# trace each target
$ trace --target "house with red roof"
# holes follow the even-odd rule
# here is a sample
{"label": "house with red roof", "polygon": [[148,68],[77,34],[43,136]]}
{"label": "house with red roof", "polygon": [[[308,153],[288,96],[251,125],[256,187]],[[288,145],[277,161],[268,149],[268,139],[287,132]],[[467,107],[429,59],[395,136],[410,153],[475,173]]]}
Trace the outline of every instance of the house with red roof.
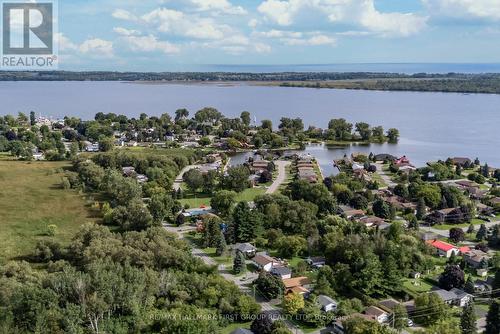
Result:
{"label": "house with red roof", "polygon": [[441,256],[448,258],[453,254],[458,255],[460,252],[459,248],[453,245],[443,241],[439,240],[429,240],[425,242],[432,247],[436,249],[438,255]]}

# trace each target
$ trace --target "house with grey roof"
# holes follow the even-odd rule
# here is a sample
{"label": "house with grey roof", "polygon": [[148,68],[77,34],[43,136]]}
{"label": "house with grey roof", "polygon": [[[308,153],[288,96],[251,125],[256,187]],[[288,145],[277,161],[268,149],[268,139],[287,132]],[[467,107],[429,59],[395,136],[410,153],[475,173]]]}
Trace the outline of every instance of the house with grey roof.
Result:
{"label": "house with grey roof", "polygon": [[287,279],[291,278],[292,274],[292,270],[288,267],[284,266],[276,266],[271,269],[271,274],[272,274],[281,278],[282,279]]}
{"label": "house with grey roof", "polygon": [[240,243],[235,246],[235,250],[238,251],[239,251],[244,254],[247,258],[251,258],[251,257],[255,256],[257,250],[256,247],[255,247],[249,243]]}
{"label": "house with grey roof", "polygon": [[333,299],[325,295],[319,295],[317,299],[317,301],[323,311],[328,312],[332,311],[332,312],[336,311],[338,303]]}

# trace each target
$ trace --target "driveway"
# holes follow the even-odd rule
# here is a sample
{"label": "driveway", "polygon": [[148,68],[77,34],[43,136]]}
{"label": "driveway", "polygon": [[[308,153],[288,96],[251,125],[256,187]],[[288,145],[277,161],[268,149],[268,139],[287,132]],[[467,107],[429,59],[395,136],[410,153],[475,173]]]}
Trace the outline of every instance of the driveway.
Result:
{"label": "driveway", "polygon": [[184,167],[174,181],[173,185],[173,189],[177,192],[180,188],[183,181],[183,175],[190,170],[195,168],[198,166],[194,165],[191,165]]}
{"label": "driveway", "polygon": [[287,176],[286,171],[286,167],[290,165],[291,163],[292,162],[288,161],[279,160],[274,162],[275,164],[278,168],[278,175],[277,177],[269,188],[267,189],[266,194],[272,194],[276,192],[279,188],[286,180]]}
{"label": "driveway", "polygon": [[377,172],[383,180],[386,185],[390,188],[394,187],[398,184],[394,183],[388,174],[384,170],[384,165],[380,163],[374,163],[374,164],[377,168]]}

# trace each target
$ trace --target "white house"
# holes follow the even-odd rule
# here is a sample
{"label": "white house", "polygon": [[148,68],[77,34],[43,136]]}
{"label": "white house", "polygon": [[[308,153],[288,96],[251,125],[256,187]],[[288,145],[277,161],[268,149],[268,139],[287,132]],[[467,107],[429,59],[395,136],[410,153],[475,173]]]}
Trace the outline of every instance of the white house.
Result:
{"label": "white house", "polygon": [[318,303],[321,307],[322,310],[326,312],[335,311],[336,311],[337,307],[337,302],[333,299],[325,295],[319,295],[317,299]]}
{"label": "white house", "polygon": [[364,312],[365,314],[370,316],[374,318],[377,322],[382,324],[383,323],[387,322],[389,318],[389,314],[381,309],[375,306],[371,306],[364,310]]}
{"label": "white house", "polygon": [[282,262],[274,258],[264,254],[258,254],[251,260],[258,269],[263,270],[267,272],[270,272],[274,266],[282,266]]}

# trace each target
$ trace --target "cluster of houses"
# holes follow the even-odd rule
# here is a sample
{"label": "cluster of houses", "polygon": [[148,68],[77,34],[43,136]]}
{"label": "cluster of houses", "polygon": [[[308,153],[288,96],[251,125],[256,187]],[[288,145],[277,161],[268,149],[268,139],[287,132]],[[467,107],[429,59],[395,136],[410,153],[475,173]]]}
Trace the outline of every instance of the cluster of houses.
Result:
{"label": "cluster of houses", "polygon": [[[276,276],[281,279],[285,288],[284,294],[295,293],[302,295],[306,298],[310,295],[313,288],[311,279],[305,276],[293,277],[292,270],[285,261],[271,256],[264,252],[257,252],[257,249],[252,245],[248,243],[243,243],[236,245],[235,250],[241,252],[248,258],[258,271],[264,271]],[[317,297],[317,301],[322,310],[326,312],[335,311],[337,308],[337,302],[328,296],[322,295]],[[313,268],[318,269],[325,265],[325,257],[310,257],[305,261]]]}
{"label": "cluster of houses", "polygon": [[303,154],[298,156],[296,160],[297,176],[299,180],[304,180],[310,183],[318,183],[318,176],[315,169],[315,165],[314,158],[309,154]]}

